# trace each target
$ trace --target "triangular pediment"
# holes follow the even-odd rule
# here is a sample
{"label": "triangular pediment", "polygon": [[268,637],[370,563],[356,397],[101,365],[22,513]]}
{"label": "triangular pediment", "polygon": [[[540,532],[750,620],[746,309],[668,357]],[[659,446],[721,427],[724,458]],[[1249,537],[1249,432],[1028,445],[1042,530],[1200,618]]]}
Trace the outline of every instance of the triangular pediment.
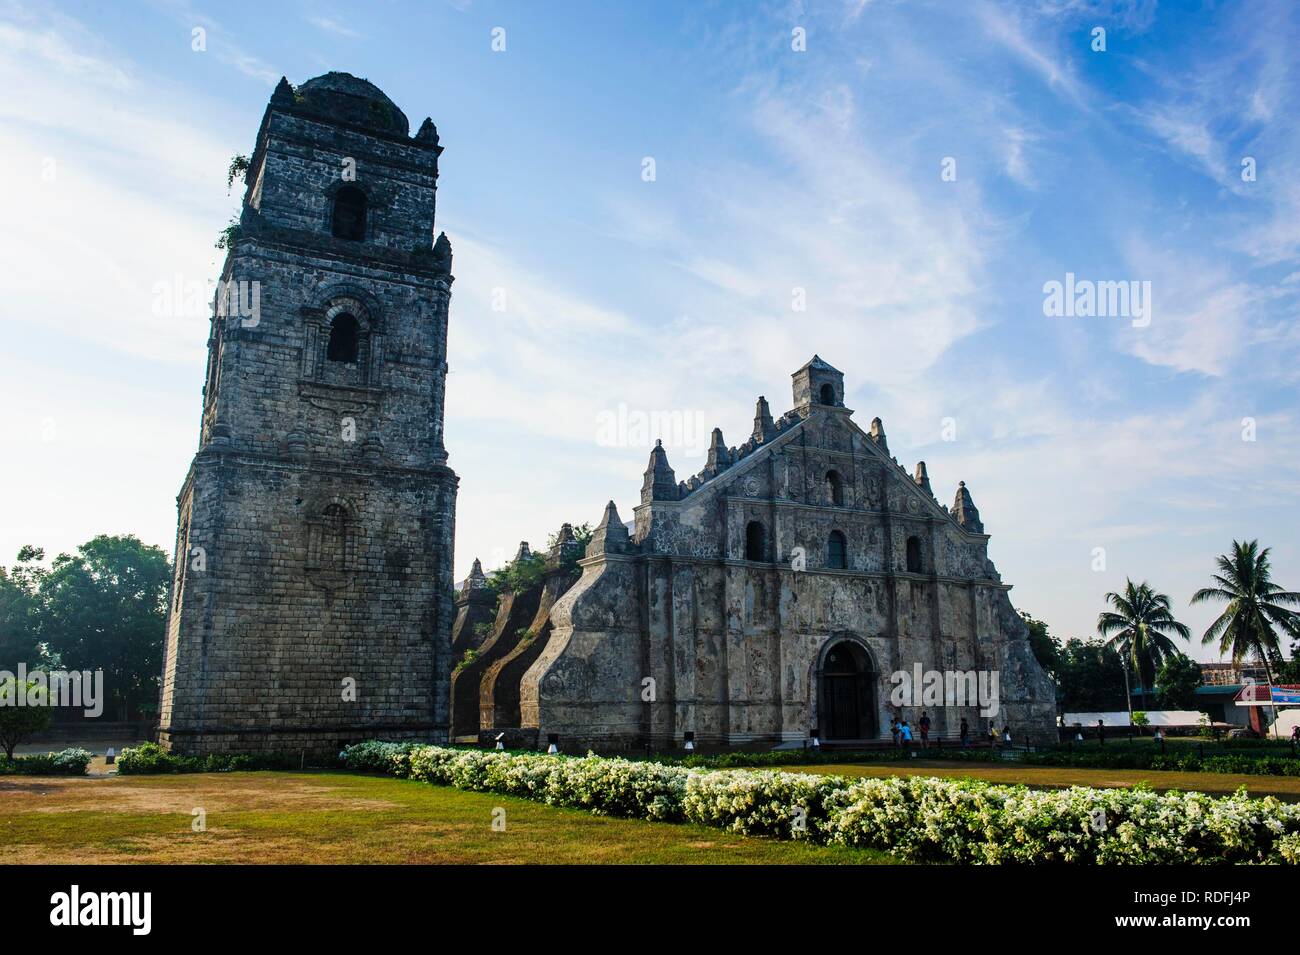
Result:
{"label": "triangular pediment", "polygon": [[942,519],[953,528],[965,534],[970,533],[957,522],[950,511],[939,503],[933,494],[917,484],[910,474],[846,413],[830,411],[795,419],[785,425],[776,437],[749,450],[726,469],[701,481],[688,494],[681,503],[699,503],[704,497],[715,499],[720,496],[754,497],[753,478],[762,475],[770,457],[803,439],[819,451],[874,456],[882,466],[885,482],[882,491],[893,503],[894,509],[917,515],[926,514]]}

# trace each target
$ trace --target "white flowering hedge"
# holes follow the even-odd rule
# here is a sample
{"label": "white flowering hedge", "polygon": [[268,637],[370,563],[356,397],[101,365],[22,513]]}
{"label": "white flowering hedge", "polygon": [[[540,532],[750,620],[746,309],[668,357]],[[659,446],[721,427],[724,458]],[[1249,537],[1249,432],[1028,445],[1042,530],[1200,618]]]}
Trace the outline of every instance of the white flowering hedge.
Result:
{"label": "white flowering hedge", "polygon": [[93,754],[83,748],[73,747],[57,752],[19,756],[9,759],[0,751],[0,775],[16,774],[29,775],[52,775],[85,776]]}
{"label": "white flowering hedge", "polygon": [[1300,863],[1300,807],[1269,798],[1213,797],[1198,793],[1078,787],[1053,792],[971,781],[916,777],[863,779],[761,770],[702,770],[588,755],[582,758],[457,749],[428,745],[371,741],[346,748],[341,755],[345,766],[469,790],[498,793],[604,814],[664,821],[688,821],[737,832],[884,850],[906,860],[984,864],[1059,862],[1121,864],[1190,863]]}

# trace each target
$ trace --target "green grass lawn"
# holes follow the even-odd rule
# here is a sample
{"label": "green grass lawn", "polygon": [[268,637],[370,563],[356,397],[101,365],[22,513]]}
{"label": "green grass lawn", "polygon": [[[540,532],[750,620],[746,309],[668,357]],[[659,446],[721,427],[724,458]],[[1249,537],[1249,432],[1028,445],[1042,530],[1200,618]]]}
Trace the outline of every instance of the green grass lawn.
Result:
{"label": "green grass lawn", "polygon": [[[505,796],[466,792],[409,781],[341,773],[256,772],[109,778],[0,777],[0,839],[9,862],[88,863],[692,863],[880,864],[897,861],[886,854],[735,835],[703,827],[600,817]],[[205,809],[207,832],[191,831],[195,808]],[[505,831],[492,831],[493,810],[505,809]]]}
{"label": "green grass lawn", "polygon": [[1022,784],[1036,788],[1065,788],[1076,784],[1104,788],[1127,788],[1143,782],[1160,791],[1173,789],[1203,792],[1216,795],[1229,794],[1244,785],[1251,796],[1271,795],[1286,801],[1300,801],[1300,777],[1269,776],[1144,770],[1032,766],[1010,762],[992,763],[954,762],[918,759],[909,761],[871,764],[820,764],[783,767],[791,771],[860,777],[884,777],[898,775],[936,776],[942,778],[973,778],[995,783]]}

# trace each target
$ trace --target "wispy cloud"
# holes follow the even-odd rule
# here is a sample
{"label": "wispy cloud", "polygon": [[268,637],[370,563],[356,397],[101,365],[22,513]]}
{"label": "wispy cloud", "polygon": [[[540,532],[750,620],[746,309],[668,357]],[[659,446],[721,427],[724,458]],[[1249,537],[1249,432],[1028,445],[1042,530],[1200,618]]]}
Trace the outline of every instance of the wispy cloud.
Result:
{"label": "wispy cloud", "polygon": [[308,22],[326,32],[349,38],[359,38],[363,35],[337,17],[324,15],[312,15],[307,18]]}
{"label": "wispy cloud", "polygon": [[250,52],[241,41],[239,35],[212,17],[201,12],[186,0],[157,0],[178,23],[185,25],[192,32],[197,28],[203,31],[203,53],[213,56],[219,62],[232,68],[244,75],[266,84],[274,85],[283,74],[267,64],[258,56]]}

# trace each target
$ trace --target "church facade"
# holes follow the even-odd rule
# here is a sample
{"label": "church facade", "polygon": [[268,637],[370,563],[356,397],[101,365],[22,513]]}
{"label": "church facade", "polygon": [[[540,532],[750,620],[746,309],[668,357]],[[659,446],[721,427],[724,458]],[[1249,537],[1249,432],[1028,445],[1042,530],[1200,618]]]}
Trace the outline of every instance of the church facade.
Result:
{"label": "church facade", "polygon": [[283,78],[269,101],[248,167],[242,215],[232,234],[211,327],[198,449],[179,494],[175,568],[166,634],[159,739],[178,752],[282,752],[332,756],[341,744],[370,738],[446,740],[451,628],[456,614],[451,561],[458,478],[447,464],[442,431],[452,251],[445,235],[433,242],[440,139],[430,119],[412,137],[405,115],[378,88],[349,74],[330,73],[293,88]]}
{"label": "church facade", "polygon": [[[752,433],[741,446],[729,448],[715,429],[705,469],[687,481],[677,481],[661,445],[652,450],[631,532],[610,502],[581,562],[582,574],[550,610],[547,640],[520,681],[520,726],[543,744],[557,736],[566,750],[680,747],[689,734],[700,745],[726,746],[772,744],[818,738],[845,742],[886,738],[892,715],[916,721],[926,710],[936,735],[955,736],[964,717],[974,735],[1009,725],[1016,740],[1054,741],[1054,688],[1030,650],[1027,631],[987,553],[988,536],[968,489],[960,484],[951,509],[935,500],[924,462],[910,476],[891,455],[880,418],[864,432],[844,405],[843,375],[817,356],[793,375],[793,408],[776,421],[760,396]],[[976,694],[923,697],[920,684],[906,706],[897,707],[898,674],[933,673],[982,678],[997,694],[993,713]]]}

